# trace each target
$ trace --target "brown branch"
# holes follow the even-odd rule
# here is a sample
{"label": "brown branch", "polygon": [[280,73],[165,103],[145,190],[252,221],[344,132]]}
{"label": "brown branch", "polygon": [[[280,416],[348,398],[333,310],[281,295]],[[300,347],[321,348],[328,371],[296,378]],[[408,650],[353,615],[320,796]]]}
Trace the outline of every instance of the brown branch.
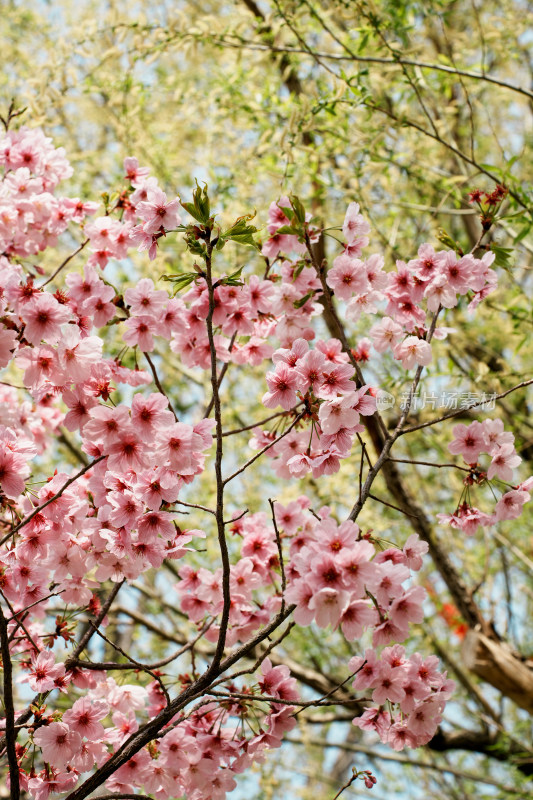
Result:
{"label": "brown branch", "polygon": [[[222,475],[223,441],[222,411],[219,390],[219,376],[217,372],[217,356],[214,335],[213,317],[215,308],[215,301],[212,271],[212,259],[213,245],[209,239],[206,243],[205,263],[206,267],[206,282],[208,291],[209,307],[206,323],[210,352],[211,380],[212,398],[216,425],[215,429],[216,447],[215,461],[216,497],[216,519],[217,531],[222,567],[222,585],[223,605],[219,633],[214,655],[206,674],[207,682],[217,672],[224,650],[231,604],[230,587],[230,565],[228,548],[226,540],[224,520],[224,492],[225,482]],[[211,229],[207,227],[207,235],[211,238]]]}
{"label": "brown branch", "polygon": [[[344,55],[311,50],[311,48],[286,47],[271,45],[262,45],[239,38],[235,43],[218,36],[215,41],[223,46],[232,48],[292,55],[310,55],[314,58],[338,62],[346,62],[353,61],[361,63],[373,63],[400,67],[403,65],[412,66],[491,83],[504,89],[518,93],[526,97],[533,98],[533,93],[524,88],[489,75],[447,66],[398,56],[393,58],[373,56],[361,56],[350,51],[350,55]],[[249,7],[256,4],[247,0],[241,1]],[[255,15],[264,18],[260,12]]]}
{"label": "brown branch", "polygon": [[17,731],[15,727],[15,716],[13,698],[12,669],[11,655],[9,649],[8,625],[0,605],[0,637],[3,672],[3,696],[5,715],[5,736],[9,768],[11,800],[19,800],[20,796],[19,770],[16,753],[16,747]]}
{"label": "brown branch", "polygon": [[235,435],[246,431],[251,430],[257,427],[261,427],[272,420],[281,417],[290,415],[291,412],[295,412],[302,403],[298,403],[297,405],[287,411],[277,412],[264,419],[246,426],[228,431],[223,432],[223,437]]}

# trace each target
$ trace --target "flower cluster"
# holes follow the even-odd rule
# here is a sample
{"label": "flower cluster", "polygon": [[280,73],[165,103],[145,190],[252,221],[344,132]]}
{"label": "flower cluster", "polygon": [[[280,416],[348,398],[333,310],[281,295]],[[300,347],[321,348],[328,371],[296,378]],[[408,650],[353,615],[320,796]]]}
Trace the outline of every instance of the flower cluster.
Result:
{"label": "flower cluster", "polygon": [[[359,641],[366,631],[372,630],[372,647],[350,661],[349,666],[357,676],[352,686],[359,692],[372,687],[372,705],[354,723],[365,729],[377,731],[382,739],[397,749],[419,746],[432,738],[441,719],[440,714],[454,685],[437,668],[438,660],[433,657],[424,662],[418,653],[406,660],[404,648],[399,645],[384,648],[379,655],[376,648],[407,639],[410,623],[423,621],[422,604],[427,594],[421,586],[403,586],[422,565],[422,557],[429,547],[414,534],[409,537],[403,549],[391,548],[378,552],[369,537],[362,536],[358,526],[349,520],[337,525],[326,507],[320,510],[319,520],[305,515],[306,498],[288,507],[276,507],[276,517],[279,525],[290,539],[291,560],[287,568],[288,578],[287,601],[295,604],[294,620],[305,627],[314,621],[319,628],[340,627],[347,641]],[[396,718],[392,712],[393,707],[398,709]]]}
{"label": "flower cluster", "polygon": [[[251,698],[258,692],[269,698],[260,720],[257,713],[251,715],[247,701],[233,701],[222,708],[214,702],[203,706],[185,719],[178,718],[161,731],[161,736],[149,747],[141,750],[105,782],[109,791],[132,794],[137,788],[167,798],[185,796],[194,800],[207,796],[221,800],[236,786],[234,776],[242,772],[267,749],[279,747],[284,733],[294,727],[296,721],[290,716],[295,708],[288,703],[276,703],[276,699],[287,701],[298,699],[296,684],[285,666],[273,666],[268,658],[262,664],[262,675],[256,686],[240,686],[240,693]],[[97,678],[90,680],[90,690],[59,718],[45,718],[33,734],[33,742],[40,747],[48,768],[30,778],[23,775],[23,787],[37,800],[45,800],[51,792],[65,791],[75,785],[79,774],[105,762],[112,751],[116,751],[139,726],[137,715],[146,713],[147,702],[157,705],[157,681],[145,688],[138,685],[118,685],[112,678]],[[244,736],[244,719],[253,735]],[[237,687],[231,684],[224,688],[230,692]],[[106,720],[112,723],[103,727]]]}
{"label": "flower cluster", "polygon": [[438,725],[442,720],[442,711],[454,688],[454,683],[438,670],[438,657],[431,656],[424,660],[418,652],[406,658],[405,648],[400,645],[383,648],[379,658],[374,650],[366,650],[364,656],[353,657],[348,666],[357,675],[352,685],[358,691],[372,689],[372,701],[375,706],[365,710],[361,716],[353,720],[353,724],[364,730],[376,732],[382,741],[397,750],[401,750],[405,747],[418,747],[428,743],[434,735]]}
{"label": "flower cluster", "polygon": [[54,147],[50,138],[46,137],[42,131],[24,127],[4,133],[0,143],[0,168],[4,169],[0,182],[0,252],[7,256],[29,257],[57,243],[58,236],[65,232],[70,221],[80,223],[97,209],[98,203],[84,202],[76,198],[57,197],[54,193],[59,182],[73,175],[73,170],[66,158],[64,149]]}
{"label": "flower cluster", "polygon": [[[461,530],[467,535],[475,534],[479,526],[490,526],[501,520],[514,519],[522,515],[523,505],[531,499],[530,493],[533,488],[533,477],[518,485],[511,484],[515,468],[522,462],[515,449],[513,433],[504,430],[503,422],[499,419],[487,419],[482,422],[474,421],[470,425],[460,424],[453,428],[454,439],[447,448],[453,455],[462,455],[470,470],[464,481],[465,489],[454,514],[437,514],[439,521]],[[504,492],[496,503],[493,514],[488,514],[469,504],[470,487],[475,484],[480,485],[490,482],[497,488],[508,486],[509,490]],[[491,460],[488,467],[479,463],[481,454],[487,454]]]}
{"label": "flower cluster", "polygon": [[[325,474],[332,474],[338,471],[341,459],[349,454],[356,433],[363,431],[364,427],[360,423],[360,415],[372,415],[376,409],[376,399],[369,393],[370,387],[365,385],[357,391],[353,378],[355,371],[337,339],[317,340],[314,348],[310,349],[307,340],[299,338],[294,341],[291,348],[279,348],[273,355],[275,370],[266,374],[266,379],[269,390],[263,397],[262,403],[268,408],[275,408],[279,406],[288,411],[304,408],[299,417],[311,419],[311,432],[296,430],[273,444],[267,452],[273,460],[277,474],[283,477],[300,477],[309,471],[316,477]],[[266,446],[269,442],[269,435],[258,430],[251,444],[258,448]]]}

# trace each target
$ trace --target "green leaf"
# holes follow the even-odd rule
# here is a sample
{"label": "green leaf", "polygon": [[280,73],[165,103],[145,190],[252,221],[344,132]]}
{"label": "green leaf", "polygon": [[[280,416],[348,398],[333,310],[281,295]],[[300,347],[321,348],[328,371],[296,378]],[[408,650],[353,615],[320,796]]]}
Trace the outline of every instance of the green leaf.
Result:
{"label": "green leaf", "polygon": [[294,212],[297,221],[303,224],[305,221],[305,210],[303,205],[297,196],[293,195],[290,195],[291,206]]}
{"label": "green leaf", "polygon": [[513,240],[513,242],[515,245],[522,241],[528,234],[531,230],[532,227],[531,224],[526,224],[526,225],[522,227],[522,228]]}
{"label": "green leaf", "polygon": [[513,255],[513,250],[508,248],[504,248],[493,244],[491,244],[491,250],[495,255],[494,265],[501,267],[505,269],[509,268],[512,255]]}
{"label": "green leaf", "polygon": [[314,291],[308,293],[303,297],[293,303],[294,307],[298,309],[303,307],[307,302],[310,299],[314,296]]}
{"label": "green leaf", "polygon": [[296,235],[301,234],[301,229],[291,226],[285,225],[276,230],[275,235],[281,234]]}
{"label": "green leaf", "polygon": [[251,234],[237,234],[226,238],[229,240],[234,241],[240,244],[251,246],[257,249],[259,246],[254,240]]}
{"label": "green leaf", "polygon": [[193,191],[193,203],[185,203],[180,200],[180,203],[191,216],[198,221],[204,224],[208,224],[210,221],[210,203],[207,191],[207,184],[204,184],[203,188],[199,186],[198,182],[196,181],[197,188]]}
{"label": "green leaf", "polygon": [[221,234],[221,238],[225,240],[229,240],[254,247],[258,246],[254,240],[253,235],[258,230],[255,226],[247,224],[247,220],[252,219],[255,215],[246,215],[237,219],[233,226],[225,232]]}
{"label": "green leaf", "polygon": [[184,288],[192,283],[199,276],[197,272],[193,272],[191,273],[183,273],[171,275],[165,275],[161,276],[163,280],[167,281],[173,284],[174,289],[173,296],[174,296]]}
{"label": "green leaf", "polygon": [[291,221],[293,220],[295,215],[293,210],[289,207],[281,206],[278,203],[278,206],[285,216]]}
{"label": "green leaf", "polygon": [[234,286],[241,286],[245,283],[240,279],[242,271],[244,268],[243,264],[238,270],[226,277],[220,280],[219,284]]}
{"label": "green leaf", "polygon": [[204,221],[198,216],[197,215],[197,211],[193,203],[191,203],[180,201],[181,206],[194,218],[201,222]]}
{"label": "green leaf", "polygon": [[448,234],[446,230],[439,228],[437,238],[440,242],[446,246],[451,248],[462,255],[463,253],[462,249],[458,243]]}

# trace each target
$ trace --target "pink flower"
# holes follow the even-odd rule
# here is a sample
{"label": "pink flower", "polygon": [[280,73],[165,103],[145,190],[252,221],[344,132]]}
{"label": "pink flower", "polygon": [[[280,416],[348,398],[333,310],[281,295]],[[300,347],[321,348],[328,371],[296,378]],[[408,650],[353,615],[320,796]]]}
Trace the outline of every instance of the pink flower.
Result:
{"label": "pink flower", "polygon": [[395,668],[381,661],[378,677],[374,682],[374,690],[372,694],[372,701],[380,706],[387,700],[396,703],[401,702],[405,696],[405,692],[402,685],[404,680],[404,675],[403,670]]}
{"label": "pink flower", "polygon": [[52,768],[52,770],[43,770],[38,776],[31,778],[28,782],[28,787],[32,794],[35,800],[47,800],[50,794],[66,792],[74,787],[78,780],[78,775],[75,771],[62,773]]}
{"label": "pink flower", "polygon": [[429,311],[436,312],[440,306],[447,308],[452,308],[456,306],[458,302],[457,294],[449,283],[445,275],[439,274],[425,287],[424,294],[427,300],[427,307]]}
{"label": "pink flower", "polygon": [[362,600],[357,600],[350,603],[343,612],[340,621],[341,630],[348,641],[354,641],[360,638],[365,629],[376,622],[378,618],[377,611],[366,602]]}
{"label": "pink flower", "polygon": [[483,431],[488,453],[492,456],[501,446],[515,443],[514,442],[514,435],[510,432],[504,431],[503,423],[501,419],[487,419],[482,422]]}
{"label": "pink flower", "polygon": [[347,364],[341,364],[336,366],[330,367],[323,373],[323,380],[314,393],[319,398],[328,400],[335,399],[338,393],[345,393],[355,390],[355,384],[351,379],[355,371],[351,365]]}
{"label": "pink flower", "polygon": [[343,588],[342,573],[341,569],[337,564],[337,560],[329,554],[322,552],[311,560],[311,579],[314,588],[332,588],[339,589]]}
{"label": "pink flower", "polygon": [[177,533],[173,523],[174,515],[164,512],[152,511],[139,518],[138,522],[138,532],[139,540],[145,542],[149,542],[159,535],[163,538],[169,540],[173,539]]}
{"label": "pink flower", "polygon": [[108,462],[108,468],[118,472],[132,470],[136,471],[141,470],[148,466],[148,460],[144,444],[139,437],[137,431],[130,425],[126,425],[120,432],[120,439],[112,442],[109,446],[108,451],[109,455]]}
{"label": "pink flower", "polygon": [[367,708],[360,717],[353,719],[352,724],[363,730],[371,732],[377,732],[381,739],[384,740],[391,725],[391,718],[389,712],[382,708]]}
{"label": "pink flower", "polygon": [[273,347],[264,340],[256,336],[251,336],[247,343],[241,346],[234,346],[231,355],[235,364],[250,364],[254,366],[260,365],[262,361],[271,357],[273,352]]}
{"label": "pink flower", "polygon": [[484,431],[482,425],[478,421],[474,421],[468,426],[460,424],[453,428],[453,433],[456,438],[451,443],[447,449],[453,454],[461,454],[467,464],[472,464],[476,463],[481,452],[485,450],[486,446]]}
{"label": "pink flower", "polygon": [[137,214],[143,221],[143,229],[146,234],[155,234],[162,228],[169,230],[176,227],[182,222],[178,212],[179,206],[179,201],[177,198],[169,202],[165,193],[157,187],[149,192],[147,201],[141,201],[136,207]]}
{"label": "pink flower", "polygon": [[367,245],[368,241],[367,235],[370,231],[370,225],[359,212],[359,204],[353,202],[348,205],[343,225],[343,234],[347,243],[351,245],[355,245],[359,244],[361,248]]}
{"label": "pink flower", "polygon": [[162,430],[175,421],[173,415],[169,410],[167,397],[159,393],[151,393],[148,397],[144,397],[142,394],[136,393],[133,398],[131,408],[131,421],[134,427],[145,436],[153,435],[157,430]]}
{"label": "pink flower", "polygon": [[422,622],[424,616],[422,606],[423,601],[426,597],[426,593],[423,587],[417,586],[409,589],[399,596],[395,598],[390,608],[389,615],[394,624],[401,628],[407,627],[408,623],[413,622]]}
{"label": "pink flower", "polygon": [[492,460],[487,473],[487,476],[490,481],[496,474],[501,479],[505,481],[511,481],[513,476],[513,469],[519,465],[522,459],[518,456],[512,443],[507,443],[494,450],[492,454]]}
{"label": "pink flower", "polygon": [[527,491],[511,490],[503,495],[496,505],[495,510],[495,516],[497,521],[508,519],[514,519],[520,516],[522,512],[524,504],[530,500],[530,496]]}
{"label": "pink flower", "polygon": [[192,453],[193,431],[192,427],[184,423],[177,422],[172,425],[162,430],[159,435],[157,453],[164,461],[168,461],[169,467],[182,475],[192,474],[194,470],[192,462]]}
{"label": "pink flower", "polygon": [[21,682],[28,682],[33,691],[39,692],[43,692],[55,689],[55,680],[65,675],[65,669],[64,664],[55,664],[55,658],[53,653],[48,650],[40,652],[37,657],[32,656],[32,668],[30,674],[21,678]]}
{"label": "pink flower", "polygon": [[16,348],[17,344],[17,335],[15,331],[9,330],[0,324],[0,368],[6,367],[13,357],[13,352]]}
{"label": "pink flower", "polygon": [[256,315],[257,312],[266,313],[270,312],[271,301],[271,297],[274,290],[273,284],[269,281],[265,280],[261,280],[255,275],[251,275],[248,281],[248,295],[251,308]]}
{"label": "pink flower", "polygon": [[0,441],[0,486],[4,494],[11,499],[15,499],[24,491],[25,483],[25,479],[30,475],[30,469],[27,464],[25,458],[19,453],[15,452]]}
{"label": "pink flower", "polygon": [[376,597],[379,603],[386,604],[389,600],[397,595],[403,594],[403,588],[401,584],[410,577],[409,569],[405,566],[401,564],[396,565],[388,561],[380,565],[378,570],[369,581],[369,588]]}
{"label": "pink flower", "polygon": [[63,722],[53,722],[47,726],[43,726],[36,731],[33,738],[35,742],[42,750],[44,760],[56,767],[66,767],[74,754],[81,746],[81,738],[80,734],[70,729],[68,725]]}
{"label": "pink flower", "polygon": [[145,178],[149,175],[150,169],[147,167],[139,167],[137,158],[131,157],[125,157],[123,164],[126,177],[135,188],[142,184]]}
{"label": "pink flower", "polygon": [[318,626],[324,629],[328,624],[335,628],[338,624],[341,616],[347,604],[347,593],[343,591],[339,591],[333,588],[323,588],[314,595],[309,603],[309,608],[315,612],[315,619]]}
{"label": "pink flower", "polygon": [[379,679],[381,665],[374,649],[366,649],[364,657],[357,656],[350,659],[348,666],[351,672],[355,674],[355,678],[351,685],[356,691],[360,691],[374,687]]}
{"label": "pink flower", "polygon": [[82,339],[79,327],[71,325],[65,325],[62,330],[62,336],[57,349],[58,361],[68,380],[74,382],[82,382],[86,380],[92,365],[96,363],[101,359],[103,342],[98,336],[89,336]]}
{"label": "pink flower", "polygon": [[434,734],[441,719],[440,712],[441,710],[439,701],[435,698],[430,698],[416,706],[407,718],[407,725],[411,733],[418,738],[420,744],[427,742]]}
{"label": "pink flower", "polygon": [[428,552],[429,547],[427,543],[420,540],[418,534],[411,534],[408,538],[404,546],[403,551],[406,565],[412,570],[417,571],[422,567],[423,561],[422,556]]}
{"label": "pink flower", "polygon": [[296,680],[291,677],[289,669],[284,665],[272,667],[271,660],[267,658],[262,662],[261,669],[263,676],[259,683],[262,693],[271,696],[286,700],[296,700],[300,697],[296,687]]}
{"label": "pink flower", "polygon": [[117,528],[124,527],[130,530],[135,527],[139,518],[143,511],[143,506],[130,491],[110,492],[107,496],[107,500],[112,509],[109,513],[108,521]]}
{"label": "pink flower", "polygon": [[275,408],[279,405],[286,410],[290,409],[296,403],[297,399],[296,390],[299,384],[299,378],[297,372],[285,364],[279,363],[276,367],[276,371],[267,373],[266,378],[270,391],[265,394],[262,399],[262,403],[268,408]]}
{"label": "pink flower", "polygon": [[408,336],[403,342],[395,346],[393,350],[394,358],[401,361],[403,369],[412,369],[416,363],[421,366],[426,366],[431,362],[432,356],[431,345],[426,341],[415,336]]}
{"label": "pink flower", "polygon": [[414,748],[418,746],[417,738],[409,729],[408,724],[402,721],[403,722],[397,722],[391,726],[386,735],[385,741],[396,751],[400,751],[407,747]]}
{"label": "pink flower", "polygon": [[71,731],[75,731],[81,736],[93,741],[99,740],[103,738],[105,733],[104,729],[100,722],[107,714],[109,710],[109,706],[104,700],[92,699],[92,700],[87,697],[82,697],[75,702],[72,707],[63,714],[63,722],[67,724]]}
{"label": "pink flower", "polygon": [[380,322],[376,324],[370,329],[369,334],[373,342],[373,345],[377,352],[381,353],[385,352],[388,348],[394,348],[401,338],[403,331],[403,327],[399,324],[389,317],[384,317]]}
{"label": "pink flower", "polygon": [[110,408],[100,405],[90,409],[88,413],[90,418],[84,425],[83,435],[89,441],[101,443],[107,448],[111,442],[115,442],[120,435],[125,426],[129,424],[129,416],[127,408],[121,405],[114,408]]}
{"label": "pink flower", "polygon": [[370,542],[362,540],[356,542],[350,549],[342,550],[339,559],[343,569],[345,585],[349,588],[352,593],[360,597],[364,595],[364,592],[366,583],[375,579],[379,568],[370,560],[374,554],[374,547]]}
{"label": "pink flower", "polygon": [[39,345],[44,338],[48,344],[56,344],[61,337],[61,325],[65,323],[70,319],[71,313],[68,306],[62,305],[50,294],[43,291],[30,301],[20,313],[25,324],[24,336],[30,344]]}
{"label": "pink flower", "polygon": [[298,378],[298,389],[304,394],[310,389],[314,392],[316,386],[322,382],[323,378],[323,373],[325,362],[325,358],[324,354],[317,350],[310,350],[299,360],[296,367],[296,371]]}
{"label": "pink flower", "polygon": [[134,288],[128,288],[124,293],[124,298],[126,302],[130,307],[131,314],[136,316],[143,315],[150,315],[159,316],[162,312],[169,300],[168,292],[161,290],[155,290],[153,281],[148,278],[143,278],[138,282]]}
{"label": "pink flower", "polygon": [[322,403],[319,410],[319,418],[322,430],[326,434],[335,434],[342,428],[354,428],[358,423],[360,418],[359,413],[353,408],[355,392],[350,394]]}
{"label": "pink flower", "polygon": [[342,254],[334,260],[333,268],[328,271],[326,279],[328,284],[334,291],[336,296],[344,300],[349,300],[353,294],[358,294],[367,291],[369,287],[365,266],[361,260],[350,258],[347,254]]}
{"label": "pink flower", "polygon": [[146,315],[129,317],[125,323],[126,330],[123,336],[123,340],[132,347],[137,346],[144,352],[151,352],[154,348],[153,334],[156,332],[156,321],[153,317]]}

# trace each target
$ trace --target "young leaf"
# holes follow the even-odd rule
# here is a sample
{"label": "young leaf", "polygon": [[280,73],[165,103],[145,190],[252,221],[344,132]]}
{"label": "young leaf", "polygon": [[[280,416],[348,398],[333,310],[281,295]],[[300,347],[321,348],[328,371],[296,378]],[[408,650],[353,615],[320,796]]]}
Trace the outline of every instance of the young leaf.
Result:
{"label": "young leaf", "polygon": [[303,224],[305,221],[305,210],[303,205],[297,196],[293,195],[290,195],[290,200],[292,208],[296,217],[297,221]]}

